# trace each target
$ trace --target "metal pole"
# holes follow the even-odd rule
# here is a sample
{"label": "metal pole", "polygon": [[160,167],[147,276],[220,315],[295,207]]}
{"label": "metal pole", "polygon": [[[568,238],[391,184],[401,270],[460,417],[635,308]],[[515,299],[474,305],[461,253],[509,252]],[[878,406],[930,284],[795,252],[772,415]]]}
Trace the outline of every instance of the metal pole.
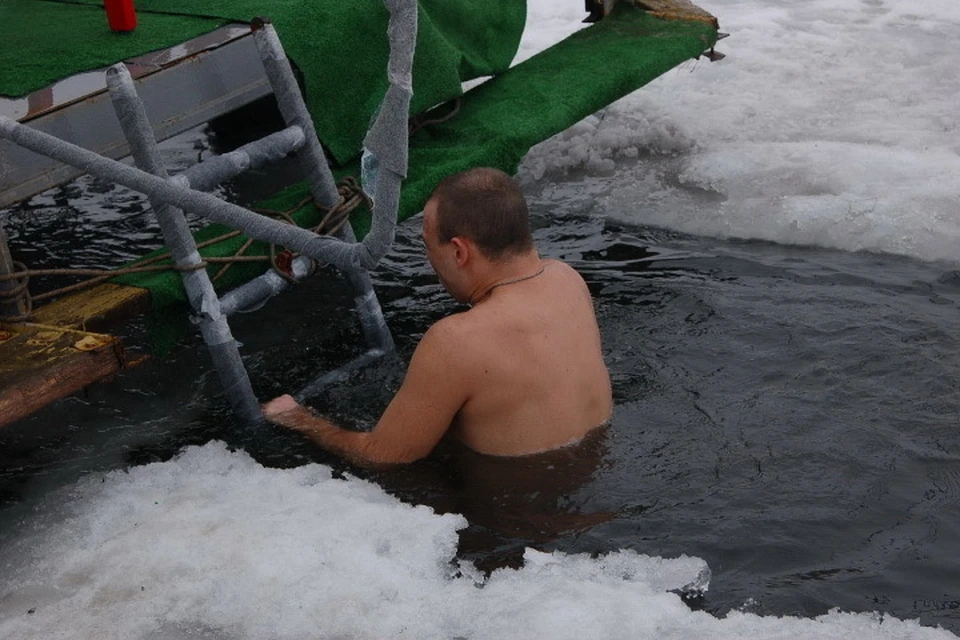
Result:
{"label": "metal pole", "polygon": [[[302,127],[307,139],[305,143],[296,153],[315,200],[324,206],[331,207],[339,203],[340,198],[322,147],[316,135],[312,119],[305,105],[288,60],[273,26],[261,18],[253,26],[254,39],[260,53],[268,79],[274,91],[279,109],[287,125]],[[375,293],[369,273],[359,263],[352,268],[341,269],[354,290],[355,306],[367,344],[371,348],[390,352],[394,351],[394,343]],[[385,197],[386,201],[379,206],[387,208],[387,221],[380,216],[377,233],[377,238],[386,237],[392,240],[397,210],[396,201]],[[337,235],[340,240],[354,248],[357,253],[366,253],[364,245],[357,245],[353,231],[348,223]],[[408,105],[404,105],[404,109],[394,114],[403,124],[403,134],[400,139],[405,155],[408,112]],[[364,255],[359,262],[368,262],[371,267],[382,257],[382,253],[376,256]],[[395,58],[394,38],[391,36],[391,61]],[[391,26],[393,26],[395,9],[391,8]],[[415,41],[415,20],[413,34],[406,34]],[[388,227],[384,234],[383,225]],[[413,64],[411,54],[409,64]]]}
{"label": "metal pole", "polygon": [[[181,271],[182,282],[195,315],[194,320],[198,324],[229,402],[236,415],[247,422],[261,419],[261,412],[239,353],[238,346],[231,334],[226,317],[221,311],[218,297],[203,264],[182,210],[160,201],[150,200],[174,262]],[[123,63],[110,68],[107,73],[107,82],[118,118],[129,144],[134,159],[139,166],[162,179],[169,177],[161,161],[153,132],[130,75]]]}
{"label": "metal pole", "polygon": [[[2,222],[0,222],[0,274],[7,275],[14,272],[14,264],[9,248],[5,231]],[[0,318],[20,319],[26,314],[27,308],[22,297],[11,301],[5,302],[0,299]],[[12,291],[20,286],[16,281],[0,281],[0,294]]]}
{"label": "metal pole", "polygon": [[363,368],[385,357],[387,352],[375,348],[367,351],[356,358],[335,370],[318,376],[304,387],[300,392],[294,395],[295,400],[299,403],[305,402],[316,396],[332,384],[341,382],[347,378],[350,373]]}
{"label": "metal pole", "polygon": [[[395,345],[374,289],[371,276],[367,270],[362,268],[358,268],[343,272],[353,288],[354,296],[354,307],[359,317],[361,326],[367,345],[372,349],[377,349],[390,353],[394,351]],[[357,241],[351,225],[347,224],[337,234],[339,238],[348,243]]]}
{"label": "metal pole", "polygon": [[307,230],[260,215],[206,193],[182,188],[174,178],[167,180],[92,152],[21,124],[5,116],[0,116],[0,137],[6,138],[23,147],[78,168],[85,172],[122,185],[145,194],[153,201],[165,202],[203,216],[211,220],[242,231],[249,237],[280,245],[341,269],[346,270],[360,264],[361,257],[356,246],[352,246],[330,236],[322,236]]}
{"label": "metal pole", "polygon": [[[234,313],[252,311],[258,309],[270,298],[291,287],[291,282],[271,269],[261,275],[233,289],[222,296],[220,300],[221,311],[228,316]],[[307,276],[313,271],[314,262],[310,259],[300,255],[291,262],[291,274],[295,280],[299,280]]]}
{"label": "metal pole", "polygon": [[[417,3],[413,0],[384,0],[390,14],[388,29],[390,52],[387,71],[389,86],[373,123],[364,140],[365,153],[360,163],[370,175],[364,177],[365,186],[373,191],[373,218],[370,232],[361,244],[364,262],[376,264],[392,244],[394,239],[401,183],[407,172],[409,103],[412,97],[412,69],[417,30]],[[373,288],[369,272],[358,269],[347,274],[355,290],[355,304],[368,345],[374,350],[393,352],[394,343]],[[352,228],[346,226],[339,237],[349,244],[356,241]]]}
{"label": "metal pole", "polygon": [[326,208],[333,208],[340,200],[335,181],[316,133],[313,121],[305,104],[288,59],[273,26],[263,18],[257,18],[252,23],[253,36],[283,119],[288,126],[300,126],[305,137],[305,143],[296,153],[315,201]]}
{"label": "metal pole", "polygon": [[293,126],[242,146],[231,152],[212,157],[188,168],[172,179],[183,187],[201,191],[208,191],[246,171],[277,162],[301,147],[305,140],[302,130],[298,126]]}

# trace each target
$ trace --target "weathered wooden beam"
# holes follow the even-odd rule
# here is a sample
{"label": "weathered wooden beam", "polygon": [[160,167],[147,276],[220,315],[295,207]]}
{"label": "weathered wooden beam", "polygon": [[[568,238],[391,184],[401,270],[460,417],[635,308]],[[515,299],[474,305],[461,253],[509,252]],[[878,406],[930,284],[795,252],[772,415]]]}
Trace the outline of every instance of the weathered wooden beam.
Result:
{"label": "weathered wooden beam", "polygon": [[697,21],[708,23],[715,28],[719,28],[718,19],[689,0],[633,0],[635,5],[656,17],[666,20],[674,20]]}
{"label": "weathered wooden beam", "polygon": [[35,323],[13,324],[0,324],[0,427],[15,422],[55,400],[76,392],[90,384],[115,374],[126,365],[121,342],[112,336]]}
{"label": "weathered wooden beam", "polygon": [[[0,427],[13,423],[54,401],[74,393],[93,383],[112,376],[126,365],[122,344],[118,338],[88,330],[106,330],[150,310],[150,293],[145,289],[106,283],[65,297],[34,310],[31,322],[0,322]],[[0,273],[12,272],[13,264],[0,228]],[[14,302],[2,305],[3,316],[19,317],[25,310],[23,303]]]}
{"label": "weathered wooden beam", "polygon": [[149,311],[151,302],[149,290],[142,288],[106,283],[82,292],[73,294],[46,304],[34,310],[34,318],[37,323],[87,331],[107,331]]}

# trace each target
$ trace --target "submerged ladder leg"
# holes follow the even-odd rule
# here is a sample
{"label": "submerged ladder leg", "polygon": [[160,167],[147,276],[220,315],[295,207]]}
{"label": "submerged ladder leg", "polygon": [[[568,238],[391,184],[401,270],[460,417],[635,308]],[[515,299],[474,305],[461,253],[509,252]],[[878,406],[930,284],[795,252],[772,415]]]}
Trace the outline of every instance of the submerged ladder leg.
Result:
{"label": "submerged ladder leg", "polygon": [[[247,421],[258,421],[261,416],[259,404],[254,394],[236,342],[232,336],[225,315],[221,312],[220,303],[182,211],[175,206],[151,199],[151,203],[174,262],[181,273],[183,285],[219,377],[228,401],[236,415]],[[123,65],[116,65],[107,71],[107,81],[116,113],[136,164],[145,171],[163,178],[169,177],[160,157],[153,131],[129,73]]]}

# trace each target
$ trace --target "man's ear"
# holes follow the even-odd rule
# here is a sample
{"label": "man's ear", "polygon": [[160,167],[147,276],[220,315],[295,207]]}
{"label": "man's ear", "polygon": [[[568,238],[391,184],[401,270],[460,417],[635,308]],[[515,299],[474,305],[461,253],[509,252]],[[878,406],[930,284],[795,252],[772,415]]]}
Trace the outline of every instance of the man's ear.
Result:
{"label": "man's ear", "polygon": [[469,260],[471,256],[471,247],[463,238],[455,236],[449,242],[454,245],[455,252],[454,256],[458,267],[463,267]]}

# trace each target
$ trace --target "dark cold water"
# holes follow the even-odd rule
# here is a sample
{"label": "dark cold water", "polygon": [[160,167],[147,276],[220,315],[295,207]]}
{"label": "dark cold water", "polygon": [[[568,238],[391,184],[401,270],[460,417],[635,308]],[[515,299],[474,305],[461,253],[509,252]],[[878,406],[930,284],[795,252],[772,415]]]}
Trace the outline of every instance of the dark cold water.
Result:
{"label": "dark cold water", "polygon": [[[430,472],[382,480],[405,499],[465,507],[472,525],[464,534],[463,555],[487,566],[510,563],[522,546],[593,553],[625,548],[656,556],[694,555],[706,560],[714,573],[710,590],[694,606],[721,613],[735,608],[765,614],[814,616],[835,607],[851,611],[880,611],[960,632],[960,443],[959,272],[951,265],[925,263],[906,258],[694,237],[609,221],[626,217],[599,207],[558,211],[555,198],[543,198],[535,187],[529,190],[541,253],[570,262],[584,275],[594,295],[617,404],[613,423],[584,450],[571,453],[560,481],[532,461],[517,476],[557,484],[501,493],[486,502],[458,494],[468,489]],[[286,467],[310,461],[338,463],[286,433],[253,434],[237,428],[226,413],[199,339],[189,335],[174,353],[66,400],[0,432],[0,538],[18,534],[44,496],[86,473],[167,459],[182,447],[218,438],[251,451],[263,464]],[[346,360],[363,348],[348,294],[335,278],[318,278],[259,313],[233,321],[258,394],[265,399],[303,384],[313,373]],[[152,226],[139,201],[120,191],[89,183],[57,190],[3,215],[15,248],[32,266],[114,264],[153,245]],[[416,218],[400,229],[396,248],[374,276],[401,355],[407,358],[427,325],[457,307],[439,288],[422,255]],[[360,423],[372,420],[399,380],[402,366],[392,363],[361,374],[320,401],[322,410]],[[79,200],[94,205],[94,218],[125,219],[124,242],[85,242],[100,226],[74,212]],[[569,177],[564,186],[572,195],[592,186],[585,177]],[[128,338],[143,341],[143,328],[132,326]],[[555,528],[541,518],[564,517]],[[544,501],[556,512],[541,514]]]}

